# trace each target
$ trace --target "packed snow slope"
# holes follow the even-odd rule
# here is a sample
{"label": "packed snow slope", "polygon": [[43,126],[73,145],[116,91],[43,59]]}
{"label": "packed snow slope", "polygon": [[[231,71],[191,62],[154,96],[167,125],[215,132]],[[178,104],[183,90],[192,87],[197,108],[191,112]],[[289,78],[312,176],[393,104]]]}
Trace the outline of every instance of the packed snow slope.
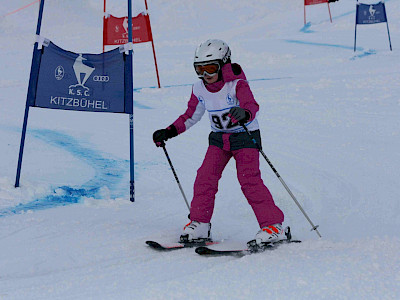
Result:
{"label": "packed snow slope", "polygon": [[[353,51],[356,1],[342,0],[331,4],[332,24],[325,4],[307,7],[307,23],[304,27],[302,0],[226,0],[214,1],[156,0],[148,1],[162,88],[158,88],[150,43],[134,45],[134,115],[136,202],[129,202],[129,121],[127,115],[78,112],[30,108],[20,188],[14,188],[14,184],[38,10],[38,3],[11,14],[33,0],[2,1],[0,11],[0,299],[400,299],[400,194],[399,190],[400,148],[400,4],[398,0],[385,1],[393,51],[389,47],[386,23],[357,27],[357,50]],[[231,46],[233,61],[241,64],[260,107],[259,120],[265,152],[322,234],[319,238],[261,156],[262,177],[285,214],[285,223],[303,243],[283,246],[275,251],[241,258],[206,258],[198,256],[192,249],[160,254],[145,246],[145,240],[176,241],[187,220],[188,211],[164,154],[152,141],[152,131],[167,126],[185,111],[191,91],[191,84],[197,80],[192,64],[195,47],[208,38],[221,38]],[[41,34],[62,48],[79,53],[100,53],[102,48],[103,0],[46,0]],[[213,219],[213,238],[225,242],[215,248],[243,248],[259,229],[256,220],[240,189],[233,160],[227,167],[220,182]],[[193,182],[208,145],[209,122],[207,116],[187,132],[167,142],[167,149],[187,197],[191,199]],[[126,15],[126,1],[110,0],[107,4],[108,12],[116,16]],[[134,1],[134,15],[145,9],[143,1]]]}

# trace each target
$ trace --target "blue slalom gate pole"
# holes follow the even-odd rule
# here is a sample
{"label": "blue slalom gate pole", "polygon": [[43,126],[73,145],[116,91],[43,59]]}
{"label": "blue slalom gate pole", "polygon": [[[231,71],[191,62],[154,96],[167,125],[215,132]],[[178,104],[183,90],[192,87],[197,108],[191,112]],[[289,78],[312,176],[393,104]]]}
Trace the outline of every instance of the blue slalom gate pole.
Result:
{"label": "blue slalom gate pole", "polygon": [[[131,94],[132,108],[132,114],[129,115],[130,131],[130,201],[133,202],[135,201],[134,173],[134,130],[133,107],[133,83],[132,80],[129,84],[128,88]],[[132,33],[132,1],[128,0],[128,40],[131,44],[133,40]],[[133,61],[133,50],[130,48],[128,56],[128,62],[130,74],[133,74],[133,69],[132,65]]]}
{"label": "blue slalom gate pole", "polygon": [[355,31],[354,46],[354,53],[356,50],[356,41],[357,27],[357,23],[355,26]]}
{"label": "blue slalom gate pole", "polygon": [[356,9],[356,15],[355,26],[355,30],[354,45],[354,53],[356,50],[356,40],[357,28],[357,24],[358,8],[358,0],[357,0]]}
{"label": "blue slalom gate pole", "polygon": [[[40,55],[37,50],[38,44],[37,40],[34,45],[32,61],[31,70],[31,74],[28,88],[28,92],[25,110],[21,139],[20,146],[18,162],[16,178],[15,187],[19,187],[20,176],[21,172],[23,153],[24,147],[26,134],[30,103],[29,104],[30,96],[32,91],[36,90],[37,76],[32,76],[32,74],[37,74],[38,62],[40,59]],[[44,0],[41,0],[40,3],[38,18],[36,31],[36,35],[39,36],[40,34],[44,5]]]}
{"label": "blue slalom gate pole", "polygon": [[383,7],[384,13],[386,17],[386,19],[387,29],[389,41],[390,50],[392,51],[392,48],[390,34],[389,29],[387,16],[386,12],[386,8],[384,4]]}
{"label": "blue slalom gate pole", "polygon": [[390,50],[392,51],[391,39],[390,36],[388,22],[386,22],[387,26],[388,35],[389,41]]}

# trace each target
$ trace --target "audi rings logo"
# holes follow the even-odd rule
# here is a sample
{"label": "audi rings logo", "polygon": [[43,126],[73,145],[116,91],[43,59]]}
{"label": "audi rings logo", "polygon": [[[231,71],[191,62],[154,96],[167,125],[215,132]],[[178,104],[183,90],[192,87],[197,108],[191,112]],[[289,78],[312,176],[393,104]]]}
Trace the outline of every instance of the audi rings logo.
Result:
{"label": "audi rings logo", "polygon": [[97,75],[93,77],[93,81],[98,82],[108,82],[110,80],[109,76],[104,75],[102,76]]}

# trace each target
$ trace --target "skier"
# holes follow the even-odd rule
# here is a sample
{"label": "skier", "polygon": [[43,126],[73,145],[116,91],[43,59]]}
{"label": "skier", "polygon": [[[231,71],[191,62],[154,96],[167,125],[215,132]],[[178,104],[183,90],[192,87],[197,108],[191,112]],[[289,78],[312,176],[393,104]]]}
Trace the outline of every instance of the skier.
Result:
{"label": "skier", "polygon": [[254,143],[241,125],[245,124],[254,139],[261,145],[259,126],[256,118],[259,107],[251,91],[245,75],[240,65],[235,63],[231,63],[231,52],[227,44],[223,40],[211,39],[200,44],[195,51],[194,68],[200,80],[193,85],[191,95],[186,112],[180,116],[168,128],[156,130],[153,134],[153,139],[157,147],[163,146],[164,142],[184,132],[200,120],[207,109],[212,130],[209,136],[209,145],[203,163],[197,172],[197,176],[194,184],[194,193],[190,210],[190,223],[186,225],[180,238],[181,242],[193,242],[211,238],[211,218],[213,213],[215,198],[218,188],[218,183],[224,169],[231,157],[236,160],[237,176],[243,192],[254,212],[261,229],[256,234],[255,239],[258,244],[276,241],[283,238],[283,232],[282,223],[284,219],[283,212],[275,205],[272,195],[262,180],[259,165],[259,152]]}

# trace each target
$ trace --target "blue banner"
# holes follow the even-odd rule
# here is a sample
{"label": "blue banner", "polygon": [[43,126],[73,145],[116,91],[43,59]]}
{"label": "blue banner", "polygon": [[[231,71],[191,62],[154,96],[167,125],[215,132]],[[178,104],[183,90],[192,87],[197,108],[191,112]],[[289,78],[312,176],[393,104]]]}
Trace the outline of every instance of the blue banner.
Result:
{"label": "blue banner", "polygon": [[378,23],[387,22],[386,12],[385,10],[385,6],[383,2],[378,2],[380,3],[368,5],[370,4],[357,4],[356,20],[356,24],[373,24]]}
{"label": "blue banner", "polygon": [[129,34],[129,43],[111,51],[99,54],[74,53],[60,48],[46,39],[40,36],[41,26],[45,0],[41,0],[38,17],[36,32],[36,39],[33,54],[21,138],[16,177],[15,188],[19,186],[28,117],[30,107],[37,107],[68,110],[102,112],[125,113],[130,115],[130,200],[134,202],[134,148],[133,117],[133,78],[132,23],[132,1],[128,0]]}
{"label": "blue banner", "polygon": [[31,94],[29,102],[31,106],[46,108],[83,111],[123,113],[132,113],[133,108],[132,100],[129,101],[126,91],[126,83],[132,80],[132,74],[127,74],[125,54],[120,52],[119,48],[100,54],[80,54],[67,51],[48,41],[41,50],[35,50],[41,52],[40,66],[37,80],[36,95]]}

